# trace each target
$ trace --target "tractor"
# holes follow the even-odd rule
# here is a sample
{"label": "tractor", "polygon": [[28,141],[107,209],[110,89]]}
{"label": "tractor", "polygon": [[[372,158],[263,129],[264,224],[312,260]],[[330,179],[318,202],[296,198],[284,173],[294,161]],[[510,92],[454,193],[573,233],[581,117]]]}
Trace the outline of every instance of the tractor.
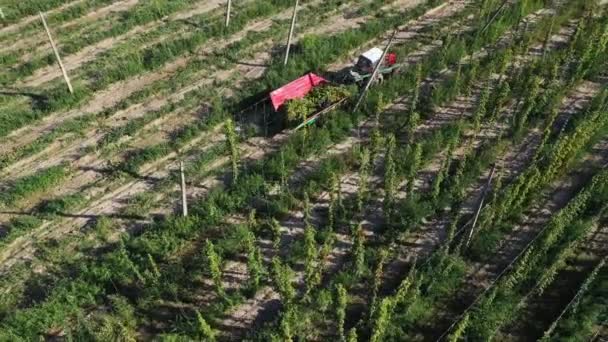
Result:
{"label": "tractor", "polygon": [[[356,64],[349,70],[344,79],[344,83],[355,83],[361,86],[364,85],[366,80],[371,76],[376,65],[380,62],[383,52],[380,48],[375,47],[360,55]],[[397,57],[396,53],[387,53],[379,68],[377,77],[375,82],[380,83],[383,81],[384,77],[394,74],[400,69],[401,65],[397,63]]]}
{"label": "tractor", "polygon": [[[384,54],[382,50],[376,47],[369,50],[360,55],[355,65],[351,67],[345,72],[333,77],[334,82],[313,73],[308,73],[299,78],[292,81],[273,91],[266,97],[250,106],[240,113],[251,110],[261,114],[263,121],[259,123],[266,129],[271,125],[275,126],[274,130],[282,130],[290,125],[294,131],[316,122],[320,117],[338,107],[346,101],[349,85],[357,84],[361,89],[369,79]],[[379,68],[374,84],[382,82],[384,78],[395,73],[400,69],[401,65],[397,63],[397,55],[393,53],[387,53]],[[289,118],[290,105],[296,105],[298,100],[300,105],[305,103],[310,112],[301,116],[295,126],[293,121],[279,119],[280,117]],[[305,98],[314,101],[312,106],[309,101],[301,102]]]}

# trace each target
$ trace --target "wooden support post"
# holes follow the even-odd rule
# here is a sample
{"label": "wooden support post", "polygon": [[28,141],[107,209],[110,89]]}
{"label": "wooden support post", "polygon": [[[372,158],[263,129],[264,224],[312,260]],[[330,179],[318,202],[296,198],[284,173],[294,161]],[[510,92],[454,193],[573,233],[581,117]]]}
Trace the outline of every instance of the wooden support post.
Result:
{"label": "wooden support post", "polygon": [[387,45],[385,48],[381,57],[377,64],[375,66],[373,72],[361,93],[359,98],[354,108],[354,111],[357,111],[363,100],[366,94],[377,75],[381,66],[383,63],[395,37],[397,33],[396,29],[391,36]]}
{"label": "wooden support post", "polygon": [[227,3],[226,17],[225,26],[228,27],[230,22],[231,12],[231,4],[232,0],[228,0]]}
{"label": "wooden support post", "polygon": [[489,189],[496,170],[496,165],[493,165],[487,182],[483,191],[481,199],[476,211],[474,219],[472,223],[471,229],[469,231],[466,242],[465,247],[468,247],[469,244],[473,235],[480,213],[484,203],[485,198]]}
{"label": "wooden support post", "polygon": [[188,217],[187,194],[185,178],[184,169],[184,165],[183,161],[180,161],[180,166],[181,182],[182,202],[182,213],[183,217]]}
{"label": "wooden support post", "polygon": [[498,16],[503,9],[505,7],[509,0],[505,0],[501,5],[495,12],[488,22],[485,25],[480,32],[483,33]]}
{"label": "wooden support post", "polygon": [[46,31],[48,38],[55,55],[61,70],[66,83],[71,94],[72,92],[73,95],[73,90],[69,77],[60,57],[60,56],[47,24],[44,16],[42,12],[39,12],[39,15]]}
{"label": "wooden support post", "polygon": [[284,65],[287,65],[289,57],[290,49],[292,42],[293,38],[293,34],[295,27],[299,2],[299,0],[296,0],[293,12],[291,25],[288,38],[285,55]]}

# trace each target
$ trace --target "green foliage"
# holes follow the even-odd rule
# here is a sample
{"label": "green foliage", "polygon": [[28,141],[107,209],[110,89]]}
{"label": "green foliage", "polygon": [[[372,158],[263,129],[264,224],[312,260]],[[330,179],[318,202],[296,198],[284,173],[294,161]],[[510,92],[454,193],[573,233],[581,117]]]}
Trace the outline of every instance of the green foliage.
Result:
{"label": "green foliage", "polygon": [[336,319],[338,331],[339,336],[341,341],[345,341],[344,327],[346,316],[346,309],[348,302],[348,294],[346,289],[339,283],[336,287]]}
{"label": "green foliage", "polygon": [[369,179],[371,172],[370,157],[370,153],[369,149],[365,148],[360,153],[359,179],[357,195],[357,212],[361,214],[363,213],[364,206],[367,199],[369,195],[368,194],[369,189],[368,188]]}
{"label": "green foliage", "polygon": [[53,199],[45,201],[38,206],[37,211],[42,214],[47,215],[52,215],[69,214],[73,210],[81,206],[85,201],[85,199],[81,193],[77,193],[75,194],[71,194]]}
{"label": "green foliage", "polygon": [[370,318],[372,318],[376,315],[378,294],[384,272],[384,265],[386,262],[389,254],[387,249],[381,249],[378,253],[377,259],[372,281],[372,298],[370,308]]}
{"label": "green foliage", "polygon": [[97,340],[128,341],[136,341],[137,333],[137,321],[133,307],[129,303],[125,298],[118,296],[111,296],[110,299],[112,305],[113,313],[104,315],[101,318],[100,326],[96,328],[95,337]]}
{"label": "green foliage", "polygon": [[145,217],[144,215],[150,212],[154,207],[156,203],[155,196],[150,193],[141,193],[129,199],[126,207],[121,211],[125,216],[134,217]]}
{"label": "green foliage", "polygon": [[304,237],[305,244],[304,277],[306,285],[306,294],[308,295],[315,287],[319,285],[321,278],[318,252],[316,246],[317,244],[315,238],[316,232],[313,226],[307,223],[305,230]]}
{"label": "green foliage", "polygon": [[201,340],[206,341],[215,341],[216,339],[217,333],[206,321],[198,310],[196,312],[197,326],[197,330],[198,336]]}
{"label": "green foliage", "polygon": [[59,165],[48,168],[31,175],[18,179],[8,186],[8,189],[2,191],[0,195],[0,206],[8,206],[24,200],[30,196],[50,190],[56,186],[68,176],[69,172],[68,168],[63,165]]}
{"label": "green foliage", "polygon": [[351,328],[349,331],[347,341],[350,342],[356,342],[358,341],[357,332],[356,328]]}
{"label": "green foliage", "polygon": [[359,224],[356,229],[354,233],[354,240],[352,246],[353,274],[354,273],[356,277],[361,277],[365,271],[366,267],[365,254],[365,235],[361,224]]}
{"label": "green foliage", "polygon": [[470,321],[470,317],[468,313],[462,318],[461,318],[457,325],[454,329],[453,333],[449,335],[448,340],[448,341],[452,342],[456,342],[460,341],[463,337],[466,331],[468,325]]}
{"label": "green foliage", "polygon": [[233,182],[236,182],[238,179],[238,171],[239,153],[238,148],[237,137],[233,121],[230,119],[228,119],[225,124],[225,135],[226,139],[227,151],[229,151],[232,168],[232,172]]}
{"label": "green foliage", "polygon": [[287,305],[291,304],[294,299],[296,295],[296,291],[293,285],[293,281],[294,275],[293,270],[287,265],[282,263],[279,258],[275,257],[272,261],[272,272],[273,280],[274,284],[278,291],[281,296],[282,301]]}
{"label": "green foliage", "polygon": [[214,244],[210,240],[206,240],[205,245],[205,251],[206,267],[210,273],[212,279],[214,283],[216,291],[219,296],[224,296],[224,291],[222,281],[222,269],[221,271],[222,264],[222,260],[220,255],[216,252]]}
{"label": "green foliage", "polygon": [[300,123],[306,120],[311,114],[332,104],[342,99],[347,98],[352,96],[352,91],[349,87],[341,86],[326,85],[324,86],[316,87],[306,96],[302,98],[289,100],[285,105],[286,116],[288,124],[292,125]]}
{"label": "green foliage", "polygon": [[[56,292],[67,291],[59,295],[54,293],[49,299],[33,306],[32,310],[11,314],[5,321],[10,330],[17,325],[31,327],[31,331],[23,332],[23,336],[35,338],[54,322],[72,322],[74,309],[100,306],[108,294],[94,291],[124,292],[134,296],[137,301],[186,298],[187,290],[177,296],[171,289],[190,278],[184,274],[188,266],[177,252],[203,238],[214,236],[215,248],[223,252],[227,250],[233,251],[237,247],[229,247],[239,235],[226,227],[222,219],[235,212],[247,210],[261,198],[273,205],[267,192],[269,187],[265,183],[285,178],[302,159],[326,148],[330,143],[339,141],[359,118],[342,111],[339,117],[329,119],[327,124],[320,128],[310,130],[306,145],[302,145],[301,135],[297,134],[280,149],[280,162],[277,154],[245,171],[230,185],[220,191],[213,191],[196,205],[195,214],[192,218],[180,220],[172,218],[151,224],[142,234],[130,238],[125,246],[120,247],[119,252],[104,252],[103,260],[85,261],[82,267],[83,276],[75,276],[91,289],[81,290],[87,296],[76,296],[73,288],[61,285]],[[369,24],[340,36],[340,40],[330,39],[327,46],[323,40],[303,42],[302,54],[293,59],[288,70],[273,66],[269,72],[283,71],[270,76],[260,83],[262,88],[271,82],[288,80],[292,75],[305,70],[302,66],[327,61],[340,55],[332,50],[356,46],[372,36],[404,20],[401,15],[383,15]],[[461,269],[458,261],[447,256],[435,270],[437,277],[427,276],[426,281],[402,282],[395,300],[384,299],[373,317],[375,339],[380,340],[391,333],[387,327],[396,302],[404,302],[405,294],[415,302],[417,308],[423,307],[423,302],[412,289],[423,288],[424,297],[435,298],[448,293],[456,287],[453,280]],[[294,276],[289,266],[282,264],[279,259],[274,259],[272,265],[274,282],[287,307],[279,323],[284,341],[300,338],[301,326],[319,318],[311,316],[308,306],[293,303],[296,293],[293,282]],[[148,265],[154,274],[155,262],[163,266],[163,277],[169,280],[161,298],[147,296],[142,294],[155,285],[138,271],[141,265]],[[444,64],[460,57],[462,48],[469,45],[450,43],[444,51]],[[405,88],[405,79],[396,74],[395,78],[376,88],[377,93],[392,91],[398,87]],[[431,143],[419,147],[421,157],[442,149],[447,139],[439,139],[435,148]],[[354,244],[353,248],[360,245],[361,251],[355,259],[358,269],[365,266],[364,244],[362,236],[361,241]],[[462,84],[468,71],[463,67],[452,83]],[[47,320],[31,319],[48,313],[57,315]],[[419,208],[426,204],[415,198],[407,198]],[[159,144],[157,157],[170,150]],[[332,238],[328,238],[322,250],[330,250]],[[349,332],[349,340],[356,339],[356,329]],[[280,172],[273,172],[271,165],[281,165]],[[393,95],[385,96],[390,102],[399,93],[395,90]],[[383,261],[379,261],[376,273],[381,269]],[[491,27],[488,34],[495,34],[497,30]],[[313,64],[319,68],[326,63]],[[417,7],[412,13],[421,13]],[[319,54],[312,57],[312,50]],[[266,168],[271,171],[260,172]],[[21,322],[31,322],[26,325]]]}
{"label": "green foliage", "polygon": [[249,276],[250,287],[255,291],[259,288],[262,278],[264,274],[264,265],[260,249],[257,245],[255,239],[255,235],[249,231],[248,237],[246,241],[247,265]]}
{"label": "green foliage", "polygon": [[392,304],[390,298],[384,298],[381,302],[377,311],[375,314],[374,322],[371,339],[369,340],[372,342],[379,342],[384,340],[384,336],[388,327],[390,320],[390,313]]}
{"label": "green foliage", "polygon": [[414,146],[411,154],[410,161],[410,167],[407,174],[407,186],[406,190],[408,195],[409,196],[413,195],[414,191],[416,176],[422,164],[422,152],[423,154],[422,146],[418,141]]}
{"label": "green foliage", "polygon": [[394,157],[396,146],[395,136],[391,134],[388,137],[386,143],[385,163],[384,186],[384,203],[383,201],[385,219],[390,226],[392,219],[392,214],[394,202],[394,198],[397,185],[397,180],[396,167]]}
{"label": "green foliage", "polygon": [[0,246],[10,243],[12,241],[22,234],[29,231],[39,227],[43,223],[41,219],[35,216],[25,215],[20,215],[10,220],[6,226],[7,231],[6,235],[2,234],[0,238]]}
{"label": "green foliage", "polygon": [[281,240],[282,233],[281,230],[281,226],[279,222],[277,220],[273,218],[269,224],[270,229],[271,231],[273,244],[273,248],[276,250],[279,248]]}

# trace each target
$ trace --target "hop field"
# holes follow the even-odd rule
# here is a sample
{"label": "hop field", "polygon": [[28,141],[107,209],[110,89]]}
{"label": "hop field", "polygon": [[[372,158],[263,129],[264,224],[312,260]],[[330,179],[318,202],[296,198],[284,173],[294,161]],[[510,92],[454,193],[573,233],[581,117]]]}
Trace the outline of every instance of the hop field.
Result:
{"label": "hop field", "polygon": [[573,0],[68,0],[4,0],[0,10],[0,341],[69,340],[98,341],[602,341],[608,338],[608,16],[605,1]]}

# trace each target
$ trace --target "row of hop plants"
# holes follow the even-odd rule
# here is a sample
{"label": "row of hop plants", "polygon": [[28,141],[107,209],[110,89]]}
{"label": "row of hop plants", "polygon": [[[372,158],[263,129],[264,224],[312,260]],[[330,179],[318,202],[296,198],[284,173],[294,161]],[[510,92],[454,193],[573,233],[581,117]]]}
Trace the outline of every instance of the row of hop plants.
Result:
{"label": "row of hop plants", "polygon": [[[294,309],[287,309],[286,313],[286,317],[280,320],[279,327],[283,334],[283,338],[285,338],[285,327],[290,322],[299,326],[297,322],[302,320],[300,314],[300,319],[296,319],[294,322],[291,318],[294,314]],[[388,175],[393,167],[390,167],[391,161],[390,155],[393,155],[392,151],[394,148],[394,140],[388,139],[387,143],[387,152],[386,163],[385,168],[387,171]],[[361,242],[360,244],[361,239],[355,239],[360,242],[355,242],[353,246],[353,259],[359,261],[355,263],[358,264],[357,268],[359,273],[361,269],[361,252],[356,252],[360,250]],[[380,315],[377,320],[378,330],[381,330],[380,328],[385,320],[386,316],[385,316],[389,306],[388,302],[383,302],[379,311]],[[381,265],[385,262],[380,261],[377,268],[375,273],[376,275],[375,279],[379,279],[381,277],[382,271]],[[365,173],[366,166],[369,162],[369,156],[362,159],[368,161],[368,162],[361,162],[362,172],[364,175]],[[373,335],[375,339],[381,338],[382,334],[380,331],[378,331]],[[344,338],[344,330],[342,327],[338,327],[341,332],[342,338]],[[352,330],[349,334],[349,336],[356,335],[356,331]],[[402,292],[402,296],[405,296],[406,288],[404,288]],[[337,314],[338,320],[343,315],[339,313]],[[377,289],[378,282],[373,282],[377,285],[373,287]],[[385,179],[386,183],[392,183],[389,181]],[[293,331],[291,331],[292,338],[294,336]],[[363,155],[368,155],[364,153]],[[361,236],[357,234],[356,236]],[[379,259],[383,259],[382,257]],[[318,303],[314,302],[316,304]]]}
{"label": "row of hop plants", "polygon": [[497,284],[479,300],[474,310],[465,314],[468,318],[460,323],[458,329],[463,336],[468,336],[472,338],[491,339],[500,333],[500,328],[508,324],[516,317],[516,313],[524,307],[531,296],[539,296],[554,281],[556,272],[564,267],[565,260],[573,254],[593,225],[589,224],[576,224],[576,220],[583,221],[599,213],[595,210],[586,210],[591,207],[594,196],[605,197],[608,173],[602,172],[593,178],[589,185],[581,191],[556,215],[552,219],[530,246],[522,253],[520,258],[504,277],[500,278]]}
{"label": "row of hop plants", "polygon": [[[466,334],[467,330],[472,323],[474,319],[480,320],[481,315],[473,317],[468,313],[463,316],[461,316],[458,325],[454,326],[451,332],[450,339],[455,341],[460,339],[464,336],[470,336],[470,334]],[[567,256],[571,250],[576,246],[572,244],[560,254],[558,254],[559,258],[547,269],[542,269],[546,271],[545,275],[541,277],[538,283],[538,288],[542,293],[542,289],[546,287],[548,283],[552,280],[552,276],[557,268],[561,266],[561,262],[562,258]],[[488,328],[490,323],[483,326],[488,329],[484,332],[493,334],[497,332],[499,326],[495,326],[497,321],[494,321],[495,325],[493,328]],[[499,317],[484,311],[483,317],[484,321],[489,322],[487,317]],[[517,308],[522,304],[522,301],[516,301],[511,303]],[[512,306],[507,308],[507,305],[504,305],[505,311],[514,310]],[[497,307],[504,307],[500,305],[493,305],[495,311]],[[500,316],[502,319],[507,320],[506,316]],[[539,263],[544,266],[548,263]],[[477,326],[482,326],[478,323]],[[512,296],[510,299],[514,300]],[[495,195],[494,198],[498,198]],[[483,232],[479,234],[485,234]]]}
{"label": "row of hop plants", "polygon": [[[454,326],[450,332],[449,339],[455,341],[460,339],[464,336],[471,336],[471,334],[466,333],[469,326],[475,318],[477,321],[483,317],[484,322],[489,322],[487,317],[499,317],[484,311],[484,313],[474,317],[467,313],[463,316],[461,316],[458,324]],[[554,262],[551,267],[545,268],[544,266],[548,263],[537,263],[534,265],[542,265],[542,270],[545,271],[545,275],[540,278],[538,285],[539,291],[547,286],[552,279],[552,276],[557,269],[562,266],[561,262],[563,258],[569,255],[569,254],[576,245],[572,244],[565,250],[555,258]],[[449,290],[448,295],[460,286],[460,281],[451,283],[453,285],[443,288]],[[512,303],[517,309],[522,303],[518,297],[516,300],[511,297]],[[454,246],[454,253],[461,251],[462,245],[462,241]],[[449,236],[454,236],[454,233],[456,226],[451,226]],[[506,316],[500,316],[499,321],[507,323]],[[441,267],[438,272],[441,273],[446,271],[448,269]],[[494,311],[498,307],[504,307],[500,305],[492,305]],[[458,224],[458,217],[456,217],[452,223]],[[495,333],[498,328],[496,326],[490,330]],[[507,309],[505,304],[505,310],[513,309],[513,305]],[[449,244],[446,244],[446,248],[449,252]],[[489,323],[483,326],[488,327]],[[435,273],[430,276],[435,277]],[[451,238],[447,240],[451,242]],[[493,321],[497,324],[498,321]],[[456,254],[457,257],[461,257]]]}
{"label": "row of hop plants", "polygon": [[[560,75],[556,70],[562,70],[561,66],[570,66],[569,59],[563,57],[571,54],[567,51],[566,54],[558,54],[557,58],[544,65],[545,72],[540,73],[549,75],[548,90],[537,96],[535,112],[546,114],[545,122],[544,135],[533,163],[515,183],[509,186],[504,195],[491,205],[489,210],[485,211],[480,220],[480,229],[485,229],[483,245],[487,247],[493,245],[487,238],[492,236],[497,237],[496,233],[501,225],[501,222],[509,216],[518,217],[521,212],[521,206],[529,202],[529,198],[537,194],[539,189],[548,184],[567,169],[568,163],[585,144],[591,140],[595,132],[602,128],[602,112],[604,107],[605,97],[605,91],[592,103],[583,119],[573,119],[569,127],[564,129],[573,130],[572,134],[562,134],[553,145],[546,144],[553,135],[553,126],[558,114],[560,100],[564,95],[563,89],[571,89],[579,83],[578,79],[573,79],[567,74]],[[579,45],[579,39],[575,34],[570,46]],[[483,255],[483,249],[473,243],[473,249]],[[600,21],[590,19],[591,23],[601,25]],[[587,40],[587,47],[595,46]]]}
{"label": "row of hop plants", "polygon": [[[538,281],[535,288],[535,291],[540,294],[548,285],[552,281],[556,271],[563,266],[564,259],[569,257],[572,252],[576,249],[578,241],[574,241],[569,244],[556,255],[549,267],[543,269],[544,274],[538,277]],[[535,293],[529,293],[518,302],[516,301],[504,306],[500,305],[496,306],[497,307],[505,308],[503,314],[513,314],[507,310],[518,311],[525,303],[526,299]],[[467,315],[462,318],[453,335],[455,340],[459,338],[465,331],[467,326],[472,323],[473,317]],[[494,321],[495,326],[485,331],[486,335],[488,333],[495,334],[498,330],[501,324],[508,322],[507,316],[502,315],[499,319]],[[540,263],[530,262],[526,259],[526,264],[531,265],[546,265],[547,263]],[[578,196],[568,205],[576,206]],[[487,312],[485,312],[484,319],[485,321],[489,317]],[[540,178],[533,178],[538,182]],[[574,156],[570,157],[569,161],[571,161]],[[481,235],[486,234],[492,234],[483,232]],[[515,300],[512,296],[509,300]],[[496,315],[492,315],[492,317],[499,317]],[[493,298],[492,294],[488,295]],[[594,122],[592,118],[590,122]],[[489,307],[485,307],[486,311]],[[476,315],[476,319],[480,318]],[[495,323],[498,321],[502,321],[499,323]],[[494,299],[488,299],[491,301]]]}
{"label": "row of hop plants", "polygon": [[[377,318],[377,322],[376,323],[381,326],[385,324],[387,320],[386,317],[387,310],[381,310],[382,314],[382,315]],[[452,267],[455,265],[462,264],[463,262],[456,259],[449,262],[448,265],[453,265],[449,267]],[[383,305],[384,308],[387,309],[390,307],[389,302],[384,302]],[[379,334],[383,334],[381,333],[387,329],[382,329],[378,328]],[[453,279],[451,283],[454,285],[458,283],[453,281],[454,279],[458,280],[457,276],[456,278],[451,278]],[[441,281],[437,282],[438,281],[433,281],[434,284],[441,283]],[[455,268],[458,269],[462,270],[462,267],[458,268],[459,267]],[[445,287],[443,288],[447,289],[450,287]],[[445,260],[441,261],[445,263]],[[433,277],[437,279],[437,276]],[[448,274],[443,277],[450,275]],[[386,168],[389,169],[391,168]]]}
{"label": "row of hop plants", "polygon": [[[511,48],[506,48],[490,55],[486,60],[476,61],[465,68],[458,66],[455,73],[448,77],[434,89],[433,93],[452,92],[454,80],[462,79],[462,89],[458,88],[452,96],[444,98],[446,102],[458,94],[470,95],[472,82],[475,78],[484,75],[490,75],[494,73],[505,74],[506,68],[512,55]],[[508,82],[502,80],[495,86],[497,90],[490,96],[490,83],[483,85],[480,97],[477,106],[472,115],[474,135],[477,135],[480,128],[480,120],[484,118],[496,121],[496,116],[506,104],[501,98],[506,98],[503,91]],[[451,160],[449,156],[443,165],[439,174],[432,184],[431,203],[437,202],[440,193],[444,193],[443,188],[452,185],[444,181],[447,172],[451,171]],[[418,125],[419,116],[410,114],[409,119],[401,126],[406,128],[408,138],[411,142],[413,129]],[[457,164],[454,172],[461,180],[467,166],[467,156]],[[455,126],[455,135],[451,144],[452,149],[448,149],[448,156],[458,142],[460,133],[458,133],[463,127]],[[408,184],[413,185],[411,178],[416,173],[411,170],[403,170],[402,175],[409,179]],[[462,192],[462,186],[458,186],[459,190],[453,192],[454,196]],[[408,146],[405,152],[411,152],[416,149]],[[509,78],[510,82],[517,83],[519,79]],[[419,90],[414,93],[414,99],[418,98]],[[483,157],[484,152],[477,156],[485,159],[490,156]],[[414,102],[410,108],[415,108],[419,106]],[[513,50],[522,50],[518,44]],[[422,166],[418,162],[409,165]],[[444,200],[439,202],[448,203],[452,200]],[[475,152],[468,148],[467,153]],[[475,168],[473,163],[468,166]],[[456,179],[455,184],[460,183]],[[507,95],[511,94],[510,90]]]}
{"label": "row of hop plants", "polygon": [[[428,259],[421,271],[420,281],[413,288],[418,290],[412,294],[410,300],[398,310],[391,310],[382,317],[378,317],[376,323],[386,326],[379,331],[390,331],[389,336],[396,338],[405,334],[415,332],[419,325],[426,325],[425,321],[432,319],[439,311],[434,303],[442,298],[449,298],[454,295],[456,289],[461,286],[461,282],[465,274],[467,260],[462,258],[457,252],[461,247],[461,243],[455,246],[453,254],[447,254],[450,250],[449,243],[456,232],[461,217],[456,216],[452,218],[452,223],[448,231],[448,241]],[[448,339],[455,341],[460,339],[466,333],[466,329],[472,318],[465,314],[459,325],[455,326]],[[410,286],[408,281],[404,281],[400,286]],[[425,297],[417,298],[421,290]],[[385,302],[390,303],[393,297],[388,297]],[[388,327],[391,321],[385,317],[392,317],[392,326]],[[488,313],[478,316],[487,319]]]}
{"label": "row of hop plants", "polygon": [[[234,33],[236,29],[241,28],[244,20],[255,19],[259,16],[277,13],[287,1],[273,3],[264,3],[263,7],[254,8],[237,6],[234,11],[240,15],[234,17],[235,28],[227,28],[223,26],[223,8],[189,18],[188,23],[199,27],[198,31],[183,33],[185,22],[178,20],[172,21],[138,35],[104,53],[102,57],[104,62],[114,59],[129,57],[132,61],[137,62],[146,58],[156,57],[159,53],[143,48],[151,42],[160,39],[176,42],[169,44],[155,44],[156,49],[165,49],[164,53],[196,47],[205,37],[214,37],[229,33]],[[189,1],[175,1],[161,4],[150,2],[137,5],[128,12],[124,13],[117,23],[112,25],[107,29],[91,30],[91,23],[85,23],[82,33],[74,28],[64,33],[58,35],[57,40],[61,43],[61,50],[63,54],[68,55],[78,52],[84,47],[89,46],[109,37],[115,37],[125,33],[138,26],[149,24],[153,21],[162,19],[168,15],[192,6]],[[22,64],[13,67],[12,73],[6,75],[5,83],[31,75],[38,69],[54,62],[53,55],[39,56]],[[96,74],[83,74],[77,71],[79,77],[87,77]],[[146,54],[138,56],[139,50],[146,50]],[[139,49],[134,51],[133,46],[143,46]],[[98,64],[88,63],[92,65],[101,66]],[[103,66],[109,66],[103,62]],[[152,61],[147,59],[148,64]]]}
{"label": "row of hop plants", "polygon": [[35,15],[40,11],[47,11],[58,7],[65,4],[65,1],[59,0],[51,0],[40,2],[24,2],[12,0],[8,0],[3,5],[3,10],[5,17],[3,20],[3,25],[11,24],[27,16]]}
{"label": "row of hop plants", "polygon": [[[383,302],[387,309],[382,311],[382,315],[376,317],[374,332],[372,336],[384,336],[386,331],[392,331],[389,335],[394,337],[406,334],[411,327],[413,315],[418,315],[421,321],[431,317],[436,311],[428,310],[428,305],[433,302],[436,298],[450,293],[450,289],[456,286],[463,273],[465,263],[458,255],[450,256],[444,254],[446,248],[441,248],[425,265],[421,279],[417,286],[412,286],[413,291],[410,298],[414,303],[410,301],[399,310],[395,311],[393,307],[398,305],[403,290],[411,286],[411,281],[410,277],[403,281],[397,291],[394,299],[387,297]],[[453,175],[454,180],[446,183],[451,185],[446,187],[455,193],[462,192],[458,190],[462,184],[458,180],[458,175],[465,170],[460,168],[470,163],[475,164],[475,160],[486,160],[491,154],[484,157],[485,153],[481,152],[470,161],[466,156]],[[438,180],[444,179],[441,175],[444,171],[449,169],[449,156],[433,185],[433,193],[432,197],[436,198]],[[476,112],[486,113],[483,94]],[[472,120],[474,124],[473,129],[478,131],[479,119],[474,113]],[[421,287],[425,289],[425,298],[415,300],[419,294]],[[478,170],[477,174],[490,164],[486,161]],[[460,197],[455,196],[453,200],[456,208]],[[397,322],[396,326],[391,326],[391,318],[394,314],[392,321]],[[456,225],[452,225],[449,230],[454,230]],[[487,112],[493,111],[491,106]],[[472,175],[472,180],[478,177]],[[457,71],[455,78],[459,76]],[[454,222],[458,221],[456,217]],[[430,289],[434,290],[430,293]]]}
{"label": "row of hop plants", "polygon": [[[34,101],[34,108],[28,108],[18,112],[10,112],[4,113],[0,130],[0,136],[6,135],[12,131],[44,117],[51,113],[76,107],[83,104],[97,92],[107,88],[111,84],[131,78],[144,72],[152,72],[178,57],[195,52],[211,39],[223,37],[240,31],[249,23],[259,18],[275,14],[281,10],[290,7],[292,2],[285,0],[275,0],[271,2],[255,1],[244,6],[241,10],[240,15],[234,17],[229,27],[225,29],[223,18],[217,17],[208,25],[208,29],[201,31],[197,31],[191,35],[162,41],[144,49],[134,50],[128,45],[116,48],[105,53],[97,59],[86,64],[72,77],[75,90],[74,94],[69,94],[63,83],[58,80],[48,85],[44,90],[44,101]],[[318,8],[312,7],[301,10],[301,14],[313,16],[318,15]],[[334,7],[338,6],[337,1],[331,1]]]}
{"label": "row of hop plants", "polygon": [[542,341],[561,340],[591,340],[599,336],[602,328],[608,319],[605,308],[608,306],[606,292],[608,285],[608,273],[606,267],[606,258],[603,258],[586,277],[582,284],[572,299],[562,313],[545,331],[541,339]]}

